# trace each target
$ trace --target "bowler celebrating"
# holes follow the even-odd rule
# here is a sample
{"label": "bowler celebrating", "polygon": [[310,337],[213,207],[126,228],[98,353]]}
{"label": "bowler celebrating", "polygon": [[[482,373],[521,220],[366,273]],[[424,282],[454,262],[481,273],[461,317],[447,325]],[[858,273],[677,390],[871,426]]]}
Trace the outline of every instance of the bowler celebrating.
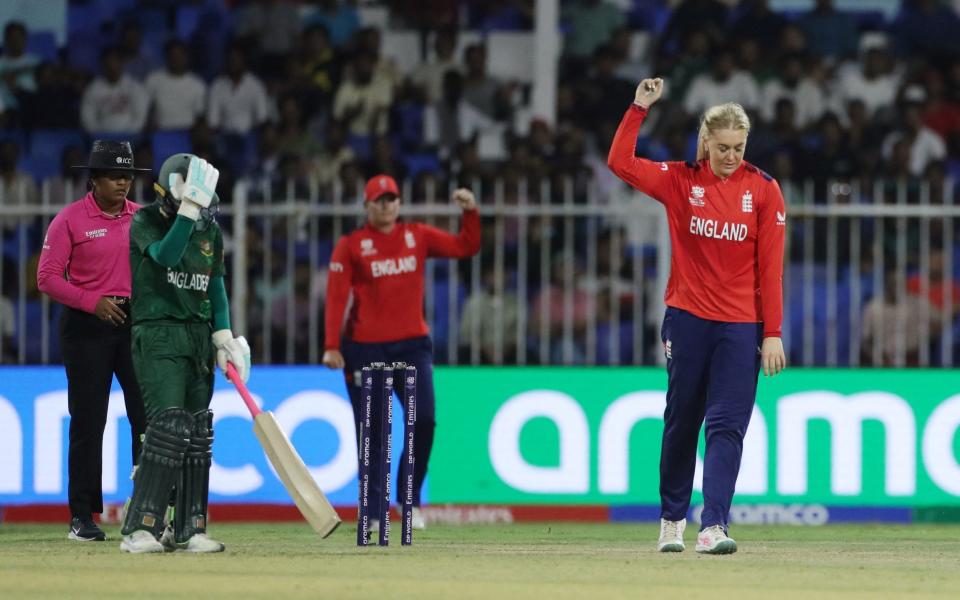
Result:
{"label": "bowler celebrating", "polygon": [[700,124],[696,162],[653,162],[633,155],[638,133],[649,109],[663,94],[662,79],[643,79],[615,135],[608,157],[608,167],[627,183],[662,203],[666,208],[672,245],[671,272],[665,296],[666,309],[661,335],[667,360],[668,384],[660,467],[661,527],[658,549],[664,552],[684,551],[683,532],[691,497],[700,427],[706,419],[706,445],[703,474],[704,505],[696,548],[697,553],[732,554],[738,547],[728,535],[727,520],[740,465],[743,441],[755,401],[758,374],[761,367],[768,377],[781,372],[786,362],[781,339],[783,266],[786,213],[780,188],[773,178],[742,159],[751,123],[740,104],[728,103],[708,108]]}

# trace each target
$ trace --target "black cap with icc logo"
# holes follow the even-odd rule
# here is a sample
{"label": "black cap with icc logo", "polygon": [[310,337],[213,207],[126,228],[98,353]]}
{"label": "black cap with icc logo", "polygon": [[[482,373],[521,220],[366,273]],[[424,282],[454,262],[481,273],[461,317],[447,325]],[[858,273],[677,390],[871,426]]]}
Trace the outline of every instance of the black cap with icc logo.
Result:
{"label": "black cap with icc logo", "polygon": [[95,140],[91,149],[87,165],[75,165],[70,168],[110,171],[129,171],[150,173],[151,169],[134,167],[132,146],[128,141]]}

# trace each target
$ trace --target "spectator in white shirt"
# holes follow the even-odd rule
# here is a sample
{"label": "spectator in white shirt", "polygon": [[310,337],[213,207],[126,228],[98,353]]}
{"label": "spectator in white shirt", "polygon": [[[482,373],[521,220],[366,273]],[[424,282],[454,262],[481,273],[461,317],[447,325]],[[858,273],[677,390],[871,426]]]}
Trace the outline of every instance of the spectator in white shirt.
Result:
{"label": "spectator in white shirt", "polygon": [[167,64],[166,69],[153,72],[145,82],[152,107],[152,121],[155,128],[163,130],[178,129],[189,129],[204,112],[206,108],[206,84],[197,76],[188,70],[188,55],[186,45],[177,39],[167,43],[165,50]]}
{"label": "spectator in white shirt", "polygon": [[[20,155],[20,146],[13,140],[0,141],[0,205],[5,206],[30,205],[38,205],[40,199],[37,185],[31,176],[17,167]],[[18,217],[5,217],[0,219],[0,233],[12,231],[22,223],[29,225],[32,221]]]}
{"label": "spectator in white shirt", "polygon": [[902,116],[902,125],[887,135],[883,143],[882,151],[884,159],[889,160],[893,155],[895,145],[901,141],[909,147],[908,171],[912,175],[921,176],[931,162],[946,159],[947,148],[943,139],[923,123],[923,116],[927,98],[926,92],[920,85],[911,85],[904,89],[901,99],[900,108]]}
{"label": "spectator in white shirt", "polygon": [[0,106],[10,110],[18,108],[20,96],[25,93],[34,92],[37,86],[34,73],[41,61],[40,57],[26,51],[27,37],[27,28],[21,21],[9,21],[4,28],[2,54],[0,54]]}
{"label": "spectator in white shirt", "polygon": [[445,160],[451,157],[461,142],[474,139],[479,132],[496,127],[495,122],[463,99],[463,76],[458,72],[453,70],[446,73],[443,80],[444,91],[442,99],[427,106],[424,111],[423,120],[423,142],[429,146],[435,147],[440,158]]}
{"label": "spectator in white shirt", "polygon": [[137,133],[143,130],[146,122],[149,103],[146,88],[125,72],[120,50],[111,46],[101,53],[101,76],[94,80],[84,91],[81,102],[81,122],[86,131],[92,133]]}
{"label": "spectator in white shirt", "polygon": [[868,38],[868,42],[863,45],[860,61],[851,68],[841,68],[837,76],[841,99],[845,104],[854,99],[863,101],[869,118],[881,116],[892,108],[896,98],[896,92],[899,86],[899,77],[894,67],[893,60],[885,45],[884,41],[878,38]]}
{"label": "spectator in white shirt", "polygon": [[783,58],[780,70],[781,76],[767,81],[762,88],[760,113],[763,120],[770,123],[774,120],[777,101],[783,98],[791,100],[796,109],[794,126],[802,129],[818,121],[824,112],[827,100],[824,93],[817,84],[805,75],[804,62],[802,55],[792,54]]}
{"label": "spectator in white shirt", "polygon": [[122,25],[119,37],[119,48],[124,65],[125,72],[141,82],[145,80],[147,76],[159,66],[160,57],[151,52],[143,43],[143,32],[142,27],[138,22],[130,20]]}
{"label": "spectator in white shirt", "polygon": [[724,49],[715,58],[712,70],[694,78],[683,101],[684,111],[689,115],[701,115],[707,108],[726,102],[737,102],[748,110],[755,110],[760,105],[760,93],[756,82],[750,74],[737,69],[732,52]]}
{"label": "spectator in white shirt", "polygon": [[351,135],[364,136],[387,133],[389,110],[393,97],[393,84],[388,78],[374,77],[375,57],[368,52],[361,52],[353,59],[350,78],[343,82],[336,93],[333,110],[334,118],[345,120]]}
{"label": "spectator in white shirt", "polygon": [[263,83],[252,73],[247,70],[245,57],[241,47],[233,45],[227,51],[225,63],[226,74],[217,78],[211,86],[207,121],[211,128],[234,134],[247,134],[266,120],[269,114],[269,100]]}
{"label": "spectator in white shirt", "polygon": [[451,70],[460,70],[455,54],[457,40],[455,31],[451,29],[444,29],[437,32],[434,43],[435,57],[430,61],[423,63],[415,69],[412,75],[412,81],[425,92],[427,104],[440,101],[443,95],[443,87],[444,75]]}

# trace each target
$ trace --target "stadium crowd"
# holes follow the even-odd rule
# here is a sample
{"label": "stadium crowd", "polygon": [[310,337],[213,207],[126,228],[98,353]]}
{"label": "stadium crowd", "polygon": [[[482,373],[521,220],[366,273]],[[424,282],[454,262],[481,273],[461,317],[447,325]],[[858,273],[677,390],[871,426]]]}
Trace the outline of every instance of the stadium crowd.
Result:
{"label": "stadium crowd", "polygon": [[[746,158],[786,184],[812,180],[815,202],[875,202],[874,181],[928,182],[932,201],[948,203],[944,179],[960,179],[960,20],[955,5],[935,0],[905,0],[894,18],[877,11],[840,11],[828,0],[818,0],[810,11],[773,11],[768,0],[574,0],[561,2],[562,42],[555,123],[535,117],[529,109],[532,83],[491,76],[484,37],[492,32],[533,30],[533,0],[352,2],[341,0],[142,0],[70,0],[65,44],[58,47],[51,32],[33,31],[17,20],[5,23],[0,61],[0,199],[5,204],[39,204],[39,183],[48,181],[51,203],[72,202],[86,185],[68,166],[80,163],[91,138],[130,139],[139,165],[156,167],[173,151],[191,151],[221,167],[221,201],[231,203],[232,183],[243,177],[263,182],[275,193],[253,197],[255,202],[319,187],[322,202],[336,186],[355,191],[361,179],[383,172],[410,183],[413,204],[458,183],[480,188],[482,208],[499,180],[509,200],[523,186],[529,202],[561,202],[562,193],[540,198],[540,189],[559,189],[571,180],[574,202],[586,202],[588,183],[601,191],[599,202],[619,184],[606,167],[606,149],[639,79],[658,74],[668,79],[665,97],[638,139],[637,153],[658,160],[693,158],[698,116],[708,106],[728,101],[741,102],[753,119]],[[514,295],[516,272],[503,275],[509,293],[493,299],[495,269],[484,259],[481,290],[473,290],[463,312],[465,333],[493,313],[509,341],[520,302],[532,316],[547,310],[551,327],[562,328],[564,271],[558,268],[547,289],[539,288],[541,257],[529,253],[527,298]],[[41,228],[29,230],[29,256],[22,256],[16,221],[4,220],[2,327],[5,361],[12,359],[19,260],[35,264]],[[384,34],[397,30],[418,32],[419,61],[405,69],[384,52]],[[577,284],[574,313],[576,338],[584,335],[581,320],[611,304]],[[312,293],[322,302],[323,291],[297,257],[297,324]],[[602,278],[627,280],[644,253],[634,251],[617,265],[600,265]],[[282,312],[284,286],[257,290],[251,317],[263,319],[265,295],[276,294],[273,310]],[[278,252],[269,266],[253,253],[251,282],[272,271],[282,280],[285,261]],[[643,323],[650,349],[638,358],[626,343],[616,361],[653,360],[655,325]],[[551,265],[562,266],[569,252],[559,235],[549,243]],[[305,361],[306,341],[302,326],[296,328],[296,353],[285,360]],[[286,319],[276,319],[275,347],[286,345]],[[952,288],[960,308],[960,287],[947,276],[938,301]],[[514,265],[515,240],[507,239],[507,265]],[[251,330],[255,356],[264,352],[262,339]],[[605,241],[623,233],[615,226],[606,230]],[[489,361],[492,350],[485,341],[480,360]],[[940,232],[934,247],[948,253]],[[481,256],[493,257],[487,237]],[[518,351],[508,347],[507,363]]]}

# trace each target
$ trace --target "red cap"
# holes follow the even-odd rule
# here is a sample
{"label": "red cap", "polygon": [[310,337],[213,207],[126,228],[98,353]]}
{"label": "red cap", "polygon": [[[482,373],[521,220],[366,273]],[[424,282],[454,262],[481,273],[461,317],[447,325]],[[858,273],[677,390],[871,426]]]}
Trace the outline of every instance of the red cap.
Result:
{"label": "red cap", "polygon": [[365,190],[365,201],[370,201],[375,200],[386,194],[400,195],[398,185],[392,176],[381,174],[373,177],[366,183]]}

